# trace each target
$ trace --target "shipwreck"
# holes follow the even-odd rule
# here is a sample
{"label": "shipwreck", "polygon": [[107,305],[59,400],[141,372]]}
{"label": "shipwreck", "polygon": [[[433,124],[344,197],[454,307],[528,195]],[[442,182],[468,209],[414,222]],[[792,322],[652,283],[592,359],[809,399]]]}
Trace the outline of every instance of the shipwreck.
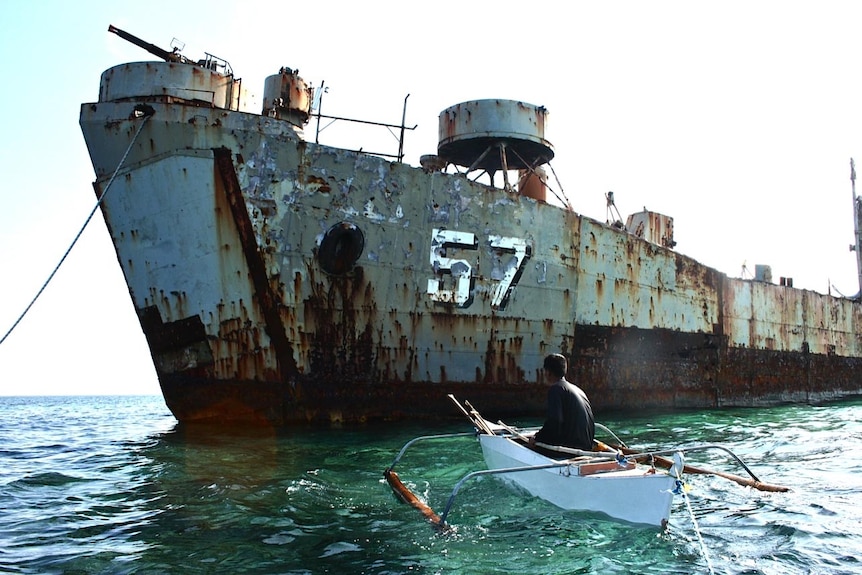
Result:
{"label": "shipwreck", "polygon": [[493,417],[543,413],[546,393],[540,371],[544,355],[562,351],[570,360],[570,377],[588,391],[596,411],[656,408],[705,408],[827,401],[862,392],[862,303],[792,287],[792,279],[774,283],[764,267],[754,279],[733,278],[676,251],[672,217],[648,211],[604,222],[579,214],[557,197],[551,162],[556,152],[547,137],[548,111],[541,106],[510,100],[475,100],[452,105],[439,113],[439,147],[414,167],[405,163],[401,149],[393,156],[329,147],[304,135],[313,115],[314,89],[286,66],[266,79],[262,108],[250,110],[245,87],[225,61],[211,55],[194,61],[113,27],[109,30],[157,55],[158,61],[124,63],[102,73],[98,101],[81,105],[80,122],[95,172],[95,190],[168,406],[178,420],[280,425],[308,421],[357,421],[450,415],[448,393],[468,398]]}

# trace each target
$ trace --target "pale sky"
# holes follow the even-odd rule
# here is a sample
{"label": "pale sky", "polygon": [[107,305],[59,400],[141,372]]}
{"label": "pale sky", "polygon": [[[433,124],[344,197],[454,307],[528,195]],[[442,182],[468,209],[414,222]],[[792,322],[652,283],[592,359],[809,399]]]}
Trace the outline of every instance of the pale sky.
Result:
{"label": "pale sky", "polygon": [[[107,32],[110,23],[168,50],[174,37],[185,44],[184,55],[198,60],[206,51],[229,61],[246,86],[260,94],[265,77],[288,65],[314,86],[327,82],[323,113],[390,123],[400,122],[402,103],[408,93],[407,125],[420,125],[405,140],[406,161],[417,166],[420,155],[436,152],[438,114],[445,108],[467,100],[497,97],[547,106],[551,116],[545,133],[557,152],[552,164],[576,212],[605,221],[605,193],[613,190],[622,216],[647,208],[674,217],[676,250],[737,278],[743,265],[771,264],[774,278],[793,277],[794,286],[826,293],[830,282],[846,296],[859,291],[855,256],[847,248],[854,238],[849,158],[862,162],[862,119],[859,64],[862,51],[862,1],[599,2],[514,1],[356,2],[163,2],[0,0],[0,44],[5,80],[0,99],[0,337],[7,332],[50,274],[95,204],[93,171],[78,124],[79,104],[97,100],[100,72],[127,61],[154,60],[148,53]],[[154,369],[103,220],[98,213],[48,288],[0,349],[0,395],[159,393]],[[387,134],[382,142],[345,125],[333,125],[321,134],[321,143],[395,153],[398,143]]]}

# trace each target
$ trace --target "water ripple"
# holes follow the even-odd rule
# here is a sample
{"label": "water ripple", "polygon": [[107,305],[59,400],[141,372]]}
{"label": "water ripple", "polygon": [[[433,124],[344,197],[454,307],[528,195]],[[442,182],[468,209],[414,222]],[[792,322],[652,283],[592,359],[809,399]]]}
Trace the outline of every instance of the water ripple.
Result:
{"label": "water ripple", "polygon": [[[248,431],[176,426],[158,398],[1,398],[0,403],[0,507],[0,570],[18,573],[377,573],[706,573],[707,565],[684,503],[676,501],[668,530],[636,529],[595,515],[564,512],[487,477],[462,488],[450,517],[455,528],[448,534],[438,533],[392,494],[381,475],[402,444],[414,436],[465,430],[463,424],[366,426],[361,428]],[[762,493],[713,476],[687,476],[691,508],[717,573],[859,573],[862,533],[855,510],[862,504],[858,480],[862,447],[862,404],[853,402],[828,406],[654,414],[603,421],[635,447],[721,442],[734,448],[764,481],[790,485],[792,493]],[[455,482],[468,472],[484,467],[479,449],[472,437],[413,448],[399,465],[399,473],[434,509],[441,510]],[[729,458],[691,454],[692,464],[734,473],[740,472]]]}

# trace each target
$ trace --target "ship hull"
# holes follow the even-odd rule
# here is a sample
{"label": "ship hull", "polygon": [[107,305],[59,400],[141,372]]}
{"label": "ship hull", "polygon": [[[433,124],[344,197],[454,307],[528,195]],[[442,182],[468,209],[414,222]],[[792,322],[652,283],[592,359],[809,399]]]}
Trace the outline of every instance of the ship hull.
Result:
{"label": "ship hull", "polygon": [[445,395],[465,396],[492,416],[541,415],[546,398],[540,369],[544,355],[562,351],[570,360],[570,377],[584,387],[597,411],[655,408],[704,408],[832,400],[862,393],[862,308],[856,302],[783,286],[731,278],[688,257],[572,211],[446,173],[430,172],[375,156],[309,143],[285,120],[150,96],[82,105],[80,121],[97,177],[95,187],[114,246],[150,349],[168,407],[180,421],[239,422],[280,425],[298,422],[441,417],[452,412]]}
{"label": "ship hull", "polygon": [[[578,347],[572,350],[570,377],[589,391],[595,412],[637,412],[647,409],[689,409],[735,407],[764,407],[794,403],[819,404],[860,395],[857,380],[862,361],[848,357],[838,360],[809,354],[742,349],[700,351],[692,358],[690,346],[682,343],[675,357],[655,358],[595,357],[590,350]],[[294,386],[247,380],[219,380],[182,374],[166,374],[159,377],[166,403],[179,421],[251,423],[262,425],[285,425],[294,423],[356,422],[454,417],[446,394],[469,397],[495,418],[541,416],[546,408],[546,388],[538,383],[428,382],[373,383],[353,382],[353,386],[336,377],[302,385],[302,394],[297,398]],[[640,344],[653,340],[682,339],[678,335],[615,328],[606,330],[608,338],[623,339],[636,338]],[[584,331],[597,331],[588,326]]]}

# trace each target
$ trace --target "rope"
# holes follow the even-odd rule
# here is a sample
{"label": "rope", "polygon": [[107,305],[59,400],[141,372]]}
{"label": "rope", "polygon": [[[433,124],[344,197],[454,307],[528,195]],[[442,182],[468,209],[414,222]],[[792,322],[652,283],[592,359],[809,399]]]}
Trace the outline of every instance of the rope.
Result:
{"label": "rope", "polygon": [[677,481],[677,491],[682,494],[685,503],[693,524],[695,533],[699,542],[702,554],[706,562],[710,575],[714,575],[714,571],[708,551],[702,536],[688,496],[684,487],[684,484],[681,478],[681,471],[684,466],[680,463],[680,465],[675,465],[674,469]]}
{"label": "rope", "polygon": [[119,171],[123,165],[138,136],[141,132],[147,121],[153,114],[152,108],[140,110],[136,107],[136,111],[143,111],[144,115],[144,120],[140,125],[117,167],[113,173],[102,194],[86,219],[83,225],[54,269],[33,298],[10,328],[0,340],[0,345],[4,342],[23,319],[52,280],[59,269],[79,239],[94,215],[99,208]]}

